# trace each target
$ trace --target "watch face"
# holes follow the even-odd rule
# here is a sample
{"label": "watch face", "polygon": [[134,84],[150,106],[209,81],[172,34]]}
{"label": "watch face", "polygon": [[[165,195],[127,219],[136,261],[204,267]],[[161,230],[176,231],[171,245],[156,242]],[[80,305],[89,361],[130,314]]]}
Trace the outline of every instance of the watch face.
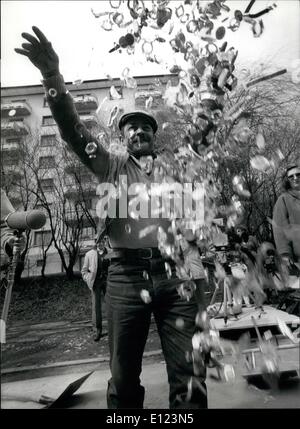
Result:
{"label": "watch face", "polygon": [[95,142],[91,142],[86,145],[85,152],[89,155],[95,153],[97,150],[97,144]]}
{"label": "watch face", "polygon": [[92,158],[96,158],[97,152],[97,148],[98,150],[97,144],[95,142],[91,142],[86,145],[85,150],[86,153],[90,159]]}

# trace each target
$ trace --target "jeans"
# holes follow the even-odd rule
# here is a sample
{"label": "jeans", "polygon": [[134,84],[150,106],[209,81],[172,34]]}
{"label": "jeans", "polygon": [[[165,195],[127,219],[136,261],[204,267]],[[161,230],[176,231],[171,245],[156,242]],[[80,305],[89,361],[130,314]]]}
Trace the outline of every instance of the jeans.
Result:
{"label": "jeans", "polygon": [[[107,404],[109,409],[128,408],[143,408],[145,390],[140,381],[140,376],[142,369],[142,358],[148,334],[152,312],[155,319],[166,364],[169,386],[169,408],[207,408],[207,400],[205,380],[206,370],[204,365],[197,376],[194,375],[193,363],[186,359],[186,353],[192,351],[192,337],[195,331],[195,319],[198,309],[195,296],[188,301],[178,295],[177,288],[183,281],[176,277],[174,267],[172,271],[172,277],[168,279],[163,260],[159,260],[157,264],[149,260],[126,262],[112,260],[109,267],[108,276],[106,298],[110,355],[111,378],[108,383],[107,398]],[[151,303],[145,303],[142,299],[140,294],[143,289],[149,292],[151,299]],[[184,320],[184,328],[176,327],[176,321],[179,317]],[[187,387],[192,384],[192,391]]]}

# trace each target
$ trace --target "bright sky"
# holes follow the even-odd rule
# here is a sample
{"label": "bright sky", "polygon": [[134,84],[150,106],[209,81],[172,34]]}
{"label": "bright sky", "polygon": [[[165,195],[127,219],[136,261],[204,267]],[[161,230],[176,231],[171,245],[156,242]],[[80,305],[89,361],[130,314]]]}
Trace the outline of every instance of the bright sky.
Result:
{"label": "bright sky", "polygon": [[[38,26],[52,43],[60,58],[60,69],[66,81],[97,79],[104,79],[107,74],[113,77],[120,77],[124,68],[129,66],[132,76],[169,73],[167,64],[159,65],[148,62],[138,52],[133,56],[126,53],[108,53],[120,36],[126,34],[126,29],[108,32],[103,30],[100,26],[102,18],[96,19],[91,12],[91,7],[97,12],[111,9],[108,1],[63,1],[1,1],[1,50],[2,54],[1,65],[2,87],[22,85],[39,84],[41,80],[41,76],[39,72],[26,58],[14,52],[14,47],[21,47],[21,43],[25,41],[21,36],[21,32],[31,32],[32,25]],[[277,7],[262,17],[266,29],[260,38],[254,38],[249,24],[243,23],[241,27],[237,32],[227,31],[224,41],[228,41],[228,46],[233,46],[240,51],[236,65],[241,68],[246,67],[256,68],[265,65],[269,67],[271,72],[283,68],[291,69],[296,60],[300,58],[300,0],[281,0],[276,2]],[[156,42],[157,56],[168,59],[168,65],[174,63],[175,58],[168,43],[160,44]],[[234,10],[239,9],[244,12],[249,0],[237,1],[230,0],[225,3],[230,7],[231,13],[222,17],[232,16]],[[257,0],[250,13],[258,12],[275,2],[271,1]],[[144,35],[150,39],[155,34],[161,34],[156,30],[148,28]],[[171,36],[177,32],[175,28]],[[171,0],[171,4],[178,3]],[[223,24],[228,26],[228,21]]]}

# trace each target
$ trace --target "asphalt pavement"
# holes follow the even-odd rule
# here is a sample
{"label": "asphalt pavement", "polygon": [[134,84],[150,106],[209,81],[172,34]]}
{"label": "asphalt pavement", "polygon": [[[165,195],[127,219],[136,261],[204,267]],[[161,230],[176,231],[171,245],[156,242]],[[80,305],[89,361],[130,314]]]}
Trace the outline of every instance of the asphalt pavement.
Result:
{"label": "asphalt pavement", "polygon": [[[67,388],[74,387],[74,382],[86,375],[90,374],[77,391],[72,394],[71,399],[59,404],[59,408],[82,409],[106,409],[106,388],[110,373],[107,362],[83,364],[76,365],[65,365],[62,373],[57,374],[57,367],[52,369],[45,376],[41,369],[34,377],[30,378],[31,371],[22,380],[3,382],[1,386],[1,409],[38,409],[43,408],[47,405],[43,398],[57,399]],[[259,387],[253,384],[249,384],[242,374],[240,370],[237,371],[235,380],[227,383],[214,380],[210,376],[216,373],[215,369],[208,369],[207,383],[208,391],[208,407],[222,409],[261,409],[300,408],[300,382],[299,373],[282,381],[279,388],[273,390]],[[168,409],[168,387],[165,363],[158,350],[155,360],[149,355],[145,357],[141,379],[146,390],[145,403],[145,408],[152,409]],[[286,350],[282,359],[297,362],[300,350],[294,349],[294,357],[291,356],[291,350]]]}
{"label": "asphalt pavement", "polygon": [[[106,409],[106,390],[107,382],[110,377],[109,360],[106,348],[104,348],[105,353],[99,353],[91,358],[77,358],[73,360],[61,360],[57,358],[54,362],[44,364],[13,366],[5,365],[1,370],[1,409],[40,409],[50,405],[60,408],[69,409]],[[208,367],[207,374],[208,404],[209,409],[280,409],[289,408],[300,409],[300,345],[291,348],[280,350],[280,363],[286,368],[294,368],[293,374],[282,373],[281,381],[271,389],[263,385],[260,377],[250,383],[245,377],[245,363],[242,355],[233,362],[233,357],[228,357],[226,363],[234,363],[235,371],[235,378],[229,382],[216,380],[216,369]],[[165,362],[160,348],[154,346],[159,344],[156,340],[157,335],[155,329],[152,329],[150,347],[144,352],[143,368],[141,379],[146,391],[144,407],[148,409],[168,409],[168,386]],[[50,338],[58,333],[64,337],[70,330],[85,329],[90,322],[84,321],[77,324],[65,322],[41,324],[11,328],[8,337],[11,343],[17,343],[25,340],[31,344],[41,337]],[[79,387],[76,382],[86,375],[86,378]],[[68,391],[69,398],[57,402]],[[256,357],[258,369],[260,366],[260,360]]]}

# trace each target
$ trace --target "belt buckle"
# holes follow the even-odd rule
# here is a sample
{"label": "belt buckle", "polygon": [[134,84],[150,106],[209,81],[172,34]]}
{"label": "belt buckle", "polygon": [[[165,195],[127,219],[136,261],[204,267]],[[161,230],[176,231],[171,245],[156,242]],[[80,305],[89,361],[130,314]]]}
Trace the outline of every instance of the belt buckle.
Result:
{"label": "belt buckle", "polygon": [[[152,257],[152,248],[142,248],[144,249],[139,249],[139,257],[142,259],[151,259]],[[147,252],[148,250],[148,254],[146,254]],[[146,252],[146,253],[143,252],[147,251]]]}

